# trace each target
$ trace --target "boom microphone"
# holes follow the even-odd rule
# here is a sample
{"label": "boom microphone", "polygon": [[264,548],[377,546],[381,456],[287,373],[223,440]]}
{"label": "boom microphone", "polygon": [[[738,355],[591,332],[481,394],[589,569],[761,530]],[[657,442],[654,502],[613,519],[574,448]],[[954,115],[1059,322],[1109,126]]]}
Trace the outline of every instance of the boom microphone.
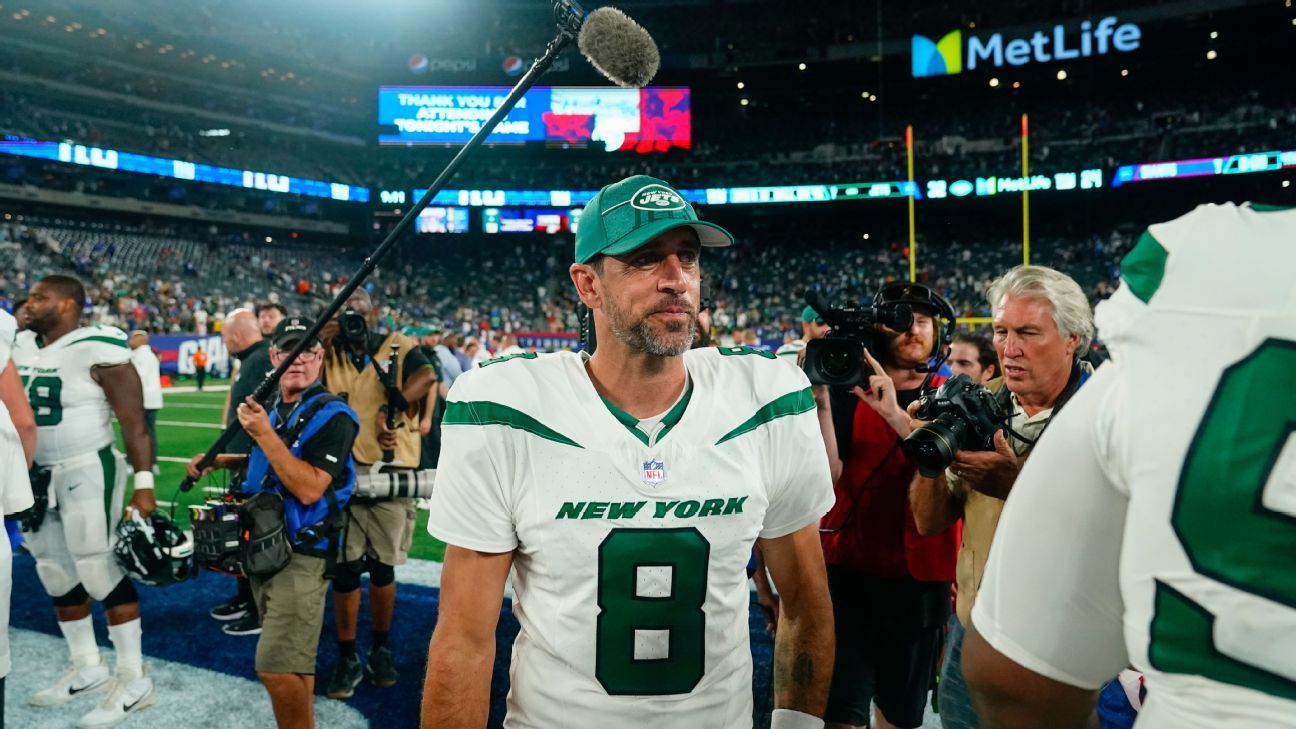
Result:
{"label": "boom microphone", "polygon": [[595,69],[610,80],[622,87],[641,88],[651,81],[660,67],[660,55],[656,44],[646,30],[619,10],[611,7],[602,7],[590,13],[585,19],[579,33],[578,46],[581,52]]}
{"label": "boom microphone", "polygon": [[[552,0],[558,32],[491,116],[456,154],[418,200],[363,263],[360,268],[337,293],[274,371],[268,373],[253,393],[254,400],[267,405],[279,381],[294,361],[318,335],[323,326],[337,314],[350,296],[376,269],[379,263],[412,227],[415,220],[497,126],[572,42],[576,41],[583,54],[598,71],[619,86],[641,87],[651,80],[660,66],[660,57],[655,43],[645,30],[619,10],[604,7],[586,15],[577,0]],[[198,473],[210,467],[241,428],[235,419],[209,448],[197,465]],[[180,484],[180,491],[188,492],[197,480],[186,477]]]}

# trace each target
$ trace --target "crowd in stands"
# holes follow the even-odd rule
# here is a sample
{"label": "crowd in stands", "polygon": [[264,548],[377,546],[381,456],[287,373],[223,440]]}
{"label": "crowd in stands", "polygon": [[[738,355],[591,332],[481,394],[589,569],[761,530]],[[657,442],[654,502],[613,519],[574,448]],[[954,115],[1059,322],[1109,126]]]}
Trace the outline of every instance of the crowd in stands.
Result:
{"label": "crowd in stands", "polygon": [[[43,274],[68,269],[95,283],[91,290],[96,321],[161,333],[201,333],[202,325],[235,307],[280,300],[298,310],[316,310],[345,283],[360,260],[319,247],[260,244],[257,233],[194,229],[143,227],[29,217],[0,223],[0,247],[8,252],[0,269],[0,305],[11,306]],[[464,333],[528,331],[576,331],[576,299],[567,275],[572,241],[564,236],[530,236],[489,241],[453,235],[437,242],[435,253],[405,257],[381,268],[365,285],[387,308],[391,322],[433,324]],[[717,330],[723,335],[742,328],[767,339],[798,330],[803,290],[816,289],[841,304],[864,301],[883,281],[904,279],[908,273],[908,251],[902,243],[847,240],[827,234],[806,239],[781,229],[739,230],[745,244],[708,253],[704,265]],[[949,297],[962,317],[989,316],[984,290],[992,279],[1021,260],[1019,244],[987,236],[921,244],[919,278]],[[1116,264],[1132,243],[1131,230],[1112,231],[1036,241],[1034,262],[1057,267],[1080,281],[1095,301],[1110,294],[1117,275]]]}
{"label": "crowd in stands", "polygon": [[[0,132],[56,140],[383,189],[417,187],[434,178],[454,149],[374,149],[373,68],[365,64],[350,66],[320,51],[387,59],[428,45],[422,22],[439,23],[435,53],[445,55],[534,51],[548,38],[547,3],[485,2],[471,13],[454,4],[412,11],[428,17],[346,10],[342,16],[305,17],[273,4],[239,2],[237,12],[203,6],[178,8],[150,0],[115,19],[85,0],[59,0],[18,22],[0,15],[0,37],[16,39],[0,46],[0,72],[19,82],[0,85]],[[475,189],[596,189],[609,180],[644,172],[684,186],[738,186],[893,180],[905,178],[904,127],[916,127],[915,174],[920,179],[1001,175],[1020,168],[1019,115],[1032,115],[1031,167],[1046,172],[1284,148],[1296,128],[1296,99],[1289,88],[1225,87],[1207,80],[1192,89],[1144,77],[1154,72],[1137,65],[1132,78],[1073,79],[1065,84],[1036,84],[1019,92],[1004,87],[959,99],[959,114],[949,114],[946,90],[871,88],[878,78],[857,79],[871,99],[842,84],[760,83],[740,94],[699,91],[693,98],[693,150],[646,156],[545,150],[487,150],[462,171],[454,184]],[[858,27],[879,23],[895,38],[929,30],[914,24],[931,16],[981,25],[1113,10],[1115,2],[1007,3],[972,10],[941,0],[878,9],[882,17],[863,19],[858,1],[826,0],[802,23],[776,23],[786,7],[769,2],[713,2],[700,14],[698,3],[631,3],[627,8],[648,25],[673,29],[658,36],[663,52],[700,53],[753,44],[769,51],[860,42]],[[72,42],[111,50],[101,63],[89,63],[69,49]],[[301,75],[328,76],[327,90],[282,80],[292,66]],[[196,25],[209,39],[170,37],[167,29]],[[213,75],[209,56],[234,65]],[[208,127],[229,129],[229,136],[201,136]],[[249,49],[249,35],[274,40]],[[77,32],[62,33],[63,22],[77,22]]]}

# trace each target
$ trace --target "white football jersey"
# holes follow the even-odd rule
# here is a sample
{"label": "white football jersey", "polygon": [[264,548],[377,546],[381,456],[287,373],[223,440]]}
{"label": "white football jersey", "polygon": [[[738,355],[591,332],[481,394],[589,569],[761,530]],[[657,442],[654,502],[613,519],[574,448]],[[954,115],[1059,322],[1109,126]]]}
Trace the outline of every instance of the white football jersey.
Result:
{"label": "white football jersey", "polygon": [[800,339],[795,339],[780,346],[776,351],[776,355],[780,357],[786,357],[795,362],[800,353],[806,349],[806,342]]}
{"label": "white football jersey", "polygon": [[1008,499],[972,618],[979,632],[1002,652],[1028,668],[1073,685],[1095,689],[1129,664],[1146,674],[1147,697],[1138,725],[1141,729],[1296,727],[1296,417],[1296,212],[1228,204],[1203,206],[1175,221],[1152,226],[1122,264],[1122,286],[1096,310],[1096,323],[1113,356],[1061,412],[1029,460]]}
{"label": "white football jersey", "polygon": [[17,333],[17,323],[14,317],[8,312],[0,310],[0,373],[4,372],[10,360]]}
{"label": "white football jersey", "polygon": [[634,427],[637,419],[606,404],[595,390],[579,353],[527,354],[492,361],[459,377],[449,394],[436,487],[430,509],[429,532],[449,543],[482,552],[513,552],[514,612],[522,626],[513,650],[506,727],[750,727],[752,718],[748,564],[756,538],[778,538],[817,522],[834,498],[809,383],[802,372],[746,347],[688,351],[684,358],[691,390],[661,420],[653,441]]}
{"label": "white football jersey", "polygon": [[86,326],[71,331],[49,345],[38,346],[36,333],[29,330],[18,335],[13,358],[27,390],[38,428],[35,461],[42,465],[50,465],[75,457],[100,450],[114,442],[110,405],[102,388],[91,376],[92,367],[130,364],[130,352],[126,333],[114,327]]}

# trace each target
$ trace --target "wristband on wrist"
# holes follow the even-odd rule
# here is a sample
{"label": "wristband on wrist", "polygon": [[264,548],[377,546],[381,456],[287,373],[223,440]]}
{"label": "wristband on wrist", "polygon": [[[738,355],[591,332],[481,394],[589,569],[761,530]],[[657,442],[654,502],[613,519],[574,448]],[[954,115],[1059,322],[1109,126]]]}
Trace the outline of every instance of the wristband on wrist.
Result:
{"label": "wristband on wrist", "polygon": [[770,729],[823,729],[825,723],[823,719],[806,713],[789,709],[775,709],[772,715]]}
{"label": "wristband on wrist", "polygon": [[150,471],[135,471],[133,477],[133,487],[135,491],[146,490],[154,490],[154,474]]}

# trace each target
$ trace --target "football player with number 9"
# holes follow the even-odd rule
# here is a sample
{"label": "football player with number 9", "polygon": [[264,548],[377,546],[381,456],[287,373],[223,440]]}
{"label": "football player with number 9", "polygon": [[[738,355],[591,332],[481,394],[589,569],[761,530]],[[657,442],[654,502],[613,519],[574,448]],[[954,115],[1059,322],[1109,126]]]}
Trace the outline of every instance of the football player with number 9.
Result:
{"label": "football player with number 9", "polygon": [[1147,694],[1137,725],[1141,729],[1242,729],[1296,726],[1296,390],[1290,385],[1296,362],[1296,210],[1227,204],[1203,206],[1176,220],[1152,226],[1122,263],[1122,286],[1096,310],[1097,329],[1113,355],[1050,427],[1022,471],[1000,522],[964,649],[964,670],[984,729],[1087,726],[1097,689],[1129,664],[1145,674]]}

